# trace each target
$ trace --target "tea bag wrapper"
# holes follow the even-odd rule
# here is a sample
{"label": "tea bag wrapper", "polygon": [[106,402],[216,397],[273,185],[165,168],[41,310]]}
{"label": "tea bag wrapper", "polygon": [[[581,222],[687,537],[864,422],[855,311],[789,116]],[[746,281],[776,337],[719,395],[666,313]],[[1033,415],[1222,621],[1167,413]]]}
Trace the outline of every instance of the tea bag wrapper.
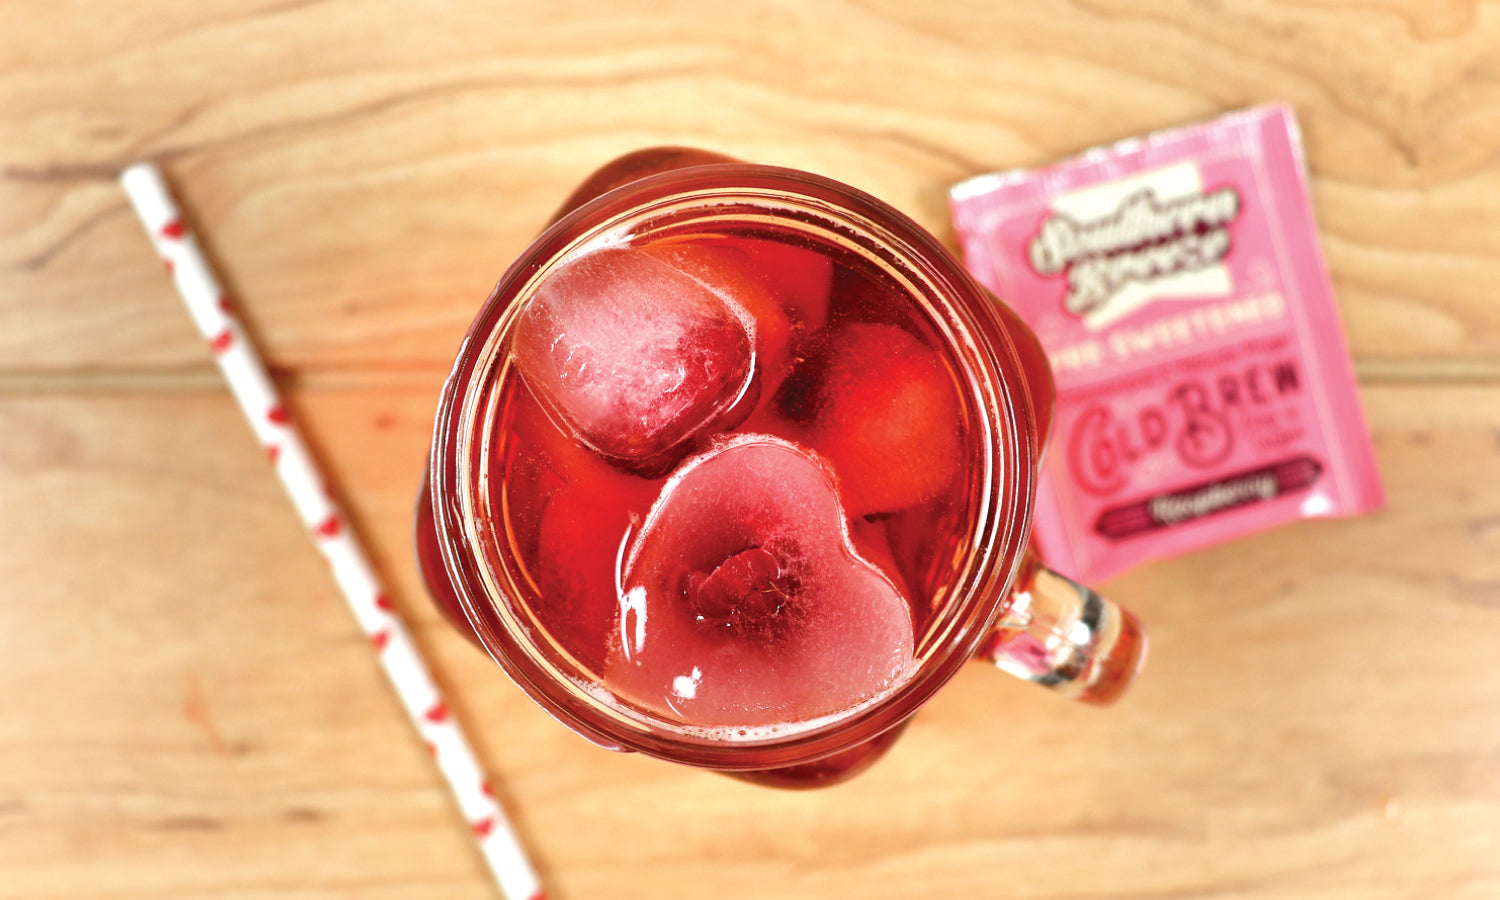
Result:
{"label": "tea bag wrapper", "polygon": [[1085,581],[1102,581],[1148,559],[1172,556],[1300,518],[1356,515],[1382,506],[1383,494],[1329,278],[1318,244],[1298,128],[1292,110],[1280,105],[1248,109],[1209,122],[1098,148],[1047,168],[982,175],[954,186],[949,199],[965,262],[976,278],[1029,322],[1047,351],[1056,382],[1058,406],[1035,513],[1035,538],[1050,566]]}

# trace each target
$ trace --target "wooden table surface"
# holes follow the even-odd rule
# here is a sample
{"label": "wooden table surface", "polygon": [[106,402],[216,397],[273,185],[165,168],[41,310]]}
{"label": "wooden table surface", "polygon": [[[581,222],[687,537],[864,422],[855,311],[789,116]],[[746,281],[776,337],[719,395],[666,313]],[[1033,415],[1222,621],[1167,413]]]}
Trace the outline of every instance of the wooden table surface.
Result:
{"label": "wooden table surface", "polygon": [[[1500,898],[1500,181],[1500,2],[1403,0],[1155,3],[1108,0],[712,3],[25,0],[0,4],[0,845],[0,898],[439,898],[496,897],[452,802],[213,367],[114,180],[128,162],[159,159],[197,221],[275,371],[516,819],[554,900],[614,898],[1469,898]],[[552,721],[435,616],[415,576],[408,527],[437,393],[461,332],[496,277],[586,172],[621,151],[674,142],[830,175],[894,202],[951,243],[944,188],[981,171],[1041,163],[1092,145],[1274,99],[1292,103],[1304,124],[1316,209],[1389,497],[1388,509],[1361,519],[1301,523],[1127,574],[1104,587],[1148,622],[1154,653],[1132,696],[1110,711],[1080,708],[976,665],[939,694],[887,760],[854,782],[825,792],[786,793],[587,745]]]}

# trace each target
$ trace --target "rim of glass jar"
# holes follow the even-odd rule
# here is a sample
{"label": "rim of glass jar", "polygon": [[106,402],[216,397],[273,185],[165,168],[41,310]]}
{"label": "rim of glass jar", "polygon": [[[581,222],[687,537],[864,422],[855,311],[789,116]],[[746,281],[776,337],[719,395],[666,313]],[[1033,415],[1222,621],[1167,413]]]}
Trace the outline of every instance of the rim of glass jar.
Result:
{"label": "rim of glass jar", "polygon": [[[798,170],[736,163],[699,166],[654,175],[608,192],[565,215],[542,233],[504,273],[468,331],[441,397],[430,461],[434,520],[445,567],[465,614],[484,648],[521,688],[554,717],[597,744],[693,765],[729,770],[753,770],[803,764],[857,746],[905,720],[972,658],[1003,611],[1029,535],[1040,447],[1033,446],[1032,410],[1020,396],[1024,376],[1015,350],[986,292],[945,248],[917,223],[880,200],[842,183]],[[534,640],[517,575],[503,565],[502,536],[490,527],[488,476],[496,406],[509,361],[509,336],[524,301],[560,260],[606,235],[630,235],[652,220],[691,212],[709,221],[771,221],[813,228],[874,260],[917,293],[961,362],[984,457],[975,497],[975,525],[956,589],[943,614],[923,633],[914,670],[901,685],[869,704],[819,725],[756,740],[727,740],[600,696],[603,690],[585,670],[567,671],[543,640]]]}

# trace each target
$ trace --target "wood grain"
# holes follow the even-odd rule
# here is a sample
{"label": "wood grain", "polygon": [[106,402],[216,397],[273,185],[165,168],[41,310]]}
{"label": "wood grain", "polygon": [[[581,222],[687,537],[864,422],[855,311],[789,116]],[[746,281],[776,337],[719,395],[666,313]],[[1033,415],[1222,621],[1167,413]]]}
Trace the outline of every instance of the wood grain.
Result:
{"label": "wood grain", "polygon": [[146,156],[163,160],[207,233],[230,282],[253,306],[272,360],[284,367],[442,366],[476,302],[574,183],[611,155],[646,144],[676,141],[819,172],[874,192],[946,235],[945,186],[985,170],[1035,164],[1097,144],[1259,101],[1287,99],[1303,120],[1320,224],[1357,357],[1415,362],[1434,357],[1490,361],[1500,352],[1500,319],[1490,286],[1499,281],[1500,115],[1500,20],[1491,4],[1222,3],[1216,15],[1185,4],[1034,3],[656,5],[637,11],[581,3],[412,6],[395,2],[279,4],[153,2],[103,15],[90,3],[12,4],[18,30],[0,74],[0,191],[0,359],[6,367],[184,366],[200,360],[111,179],[124,164]]}
{"label": "wood grain", "polygon": [[[1500,3],[1408,0],[1151,3],[1099,0],[1033,2],[492,3],[286,0],[107,4],[29,0],[0,7],[0,652],[0,898],[316,900],[495,897],[460,819],[215,373],[113,180],[122,165],[146,156],[164,162],[368,544],[535,854],[551,898],[931,897],[1390,900],[1500,897],[1500,662],[1491,649],[1500,618],[1500,42]],[[1273,99],[1292,102],[1303,122],[1318,217],[1389,495],[1389,509],[1361,520],[1307,522],[1136,571],[1105,587],[1149,623],[1153,657],[1134,693],[1108,712],[1073,707],[976,665],[929,704],[889,759],[850,785],[794,795],[588,746],[542,713],[431,611],[412,566],[409,519],[440,381],[477,302],[575,183],[606,158],[648,144],[683,143],[829,175],[884,197],[948,239],[944,188],[979,171],[1042,163],[1099,143]]]}
{"label": "wood grain", "polygon": [[[1485,897],[1500,889],[1500,869],[1491,852],[1500,821],[1500,670],[1488,662],[1492,632],[1500,623],[1500,495],[1482,489],[1500,457],[1493,418],[1500,388],[1380,387],[1366,391],[1391,506],[1368,519],[1303,523],[1188,558],[1144,568],[1111,586],[1152,625],[1153,658],[1134,694],[1110,712],[1073,707],[976,665],[936,699],[887,761],[849,785],[816,794],[787,794],[588,746],[534,708],[491,663],[444,627],[422,597],[406,547],[412,481],[424,449],[429,391],[307,391],[297,401],[323,454],[335,461],[355,519],[513,806],[556,897],[975,896],[994,890],[1016,897]],[[28,511],[0,557],[0,579],[21,602],[0,605],[0,884],[0,897],[487,896],[484,877],[436,777],[252,442],[220,439],[241,427],[229,398],[213,391],[132,397],[81,393],[0,400],[4,445],[3,509]]]}

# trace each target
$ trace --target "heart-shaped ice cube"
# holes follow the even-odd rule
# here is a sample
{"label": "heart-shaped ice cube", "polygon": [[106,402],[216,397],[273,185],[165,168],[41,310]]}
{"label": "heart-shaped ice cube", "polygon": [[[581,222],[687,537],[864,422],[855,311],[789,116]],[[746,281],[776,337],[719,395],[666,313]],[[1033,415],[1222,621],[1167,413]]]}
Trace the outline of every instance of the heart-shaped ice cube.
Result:
{"label": "heart-shaped ice cube", "polygon": [[621,586],[619,627],[605,672],[607,687],[622,699],[693,725],[751,727],[798,723],[846,711],[895,688],[913,664],[914,636],[909,603],[889,578],[854,550],[832,472],[816,457],[786,440],[760,435],[738,435],[686,463],[668,480],[629,552]]}

